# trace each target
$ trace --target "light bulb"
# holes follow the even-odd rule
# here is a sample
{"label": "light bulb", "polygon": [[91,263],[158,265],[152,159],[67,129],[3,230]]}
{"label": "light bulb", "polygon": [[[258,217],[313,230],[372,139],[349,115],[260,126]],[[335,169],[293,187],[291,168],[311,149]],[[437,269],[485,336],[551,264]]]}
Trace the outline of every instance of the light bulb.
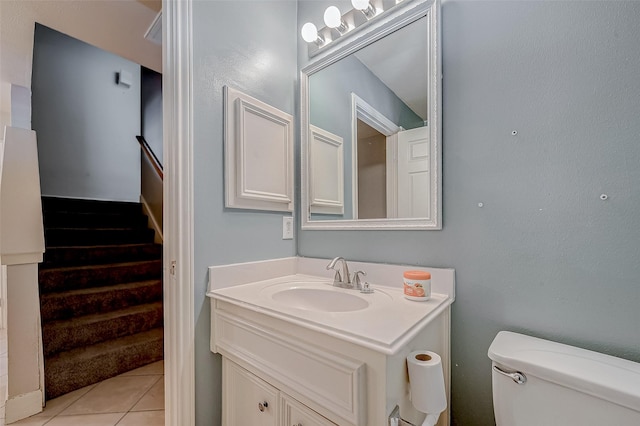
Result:
{"label": "light bulb", "polygon": [[355,9],[360,10],[366,10],[369,6],[369,0],[351,0],[352,5]]}
{"label": "light bulb", "polygon": [[313,23],[309,22],[308,22],[303,25],[303,26],[301,30],[301,34],[303,39],[307,42],[314,42],[318,39],[318,35],[317,28]]}
{"label": "light bulb", "polygon": [[324,17],[324,21],[327,26],[331,28],[337,28],[341,26],[342,22],[340,10],[335,6],[330,6],[325,10]]}
{"label": "light bulb", "polygon": [[376,9],[370,4],[369,0],[351,0],[352,6],[357,10],[361,11],[365,15],[367,19],[373,18],[376,14]]}

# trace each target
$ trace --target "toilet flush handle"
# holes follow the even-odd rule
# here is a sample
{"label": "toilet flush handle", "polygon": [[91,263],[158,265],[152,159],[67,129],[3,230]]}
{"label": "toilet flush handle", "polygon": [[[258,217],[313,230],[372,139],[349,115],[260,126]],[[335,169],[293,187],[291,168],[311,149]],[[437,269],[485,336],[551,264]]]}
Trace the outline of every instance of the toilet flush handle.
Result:
{"label": "toilet flush handle", "polygon": [[493,370],[499,373],[512,379],[515,383],[520,384],[525,384],[527,380],[526,376],[522,373],[517,371],[510,372],[503,370],[499,367],[495,365],[494,364],[493,369]]}

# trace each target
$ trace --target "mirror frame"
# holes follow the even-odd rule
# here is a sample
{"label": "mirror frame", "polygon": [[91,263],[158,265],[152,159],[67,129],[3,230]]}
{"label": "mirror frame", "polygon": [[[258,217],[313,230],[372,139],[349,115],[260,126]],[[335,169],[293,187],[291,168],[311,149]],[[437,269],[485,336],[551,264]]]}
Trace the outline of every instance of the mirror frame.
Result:
{"label": "mirror frame", "polygon": [[[441,152],[442,140],[442,91],[440,13],[440,0],[405,0],[396,6],[337,40],[323,52],[318,54],[307,66],[300,71],[301,175],[301,230],[338,230],[342,229],[363,230],[442,230],[442,156]],[[429,89],[429,133],[433,146],[432,150],[435,159],[431,177],[431,209],[433,213],[431,218],[346,219],[310,220],[309,193],[309,131],[310,127],[309,84],[309,77],[339,60],[425,16],[429,19],[430,50],[428,55],[431,66],[429,77],[432,83]]]}

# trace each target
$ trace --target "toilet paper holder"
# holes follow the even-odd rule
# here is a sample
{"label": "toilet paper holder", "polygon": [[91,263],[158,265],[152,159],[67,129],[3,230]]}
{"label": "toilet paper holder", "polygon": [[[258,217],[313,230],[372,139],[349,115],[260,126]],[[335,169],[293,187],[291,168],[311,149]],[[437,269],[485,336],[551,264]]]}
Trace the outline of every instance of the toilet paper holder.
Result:
{"label": "toilet paper holder", "polygon": [[400,414],[399,407],[397,404],[389,416],[388,421],[388,426],[416,426],[416,425],[401,418]]}

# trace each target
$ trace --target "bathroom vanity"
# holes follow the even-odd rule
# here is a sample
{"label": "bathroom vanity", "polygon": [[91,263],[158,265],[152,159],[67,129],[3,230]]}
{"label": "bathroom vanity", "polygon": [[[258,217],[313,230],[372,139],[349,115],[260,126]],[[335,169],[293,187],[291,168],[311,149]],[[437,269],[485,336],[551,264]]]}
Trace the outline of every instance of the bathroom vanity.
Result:
{"label": "bathroom vanity", "polygon": [[[324,269],[329,259],[288,258],[210,268],[211,328],[211,350],[223,356],[223,425],[286,425],[290,426],[327,425],[380,426],[388,424],[388,416],[397,404],[404,419],[419,424],[425,416],[415,410],[410,402],[406,358],[410,352],[421,349],[437,352],[442,358],[447,395],[449,391],[449,352],[450,306],[454,299],[454,270],[422,267],[432,273],[433,289],[432,298],[425,302],[413,302],[403,298],[401,281],[403,266],[349,262],[353,271],[364,270],[374,292],[367,294],[334,286],[333,274]],[[438,425],[449,425],[447,409],[441,416]]]}

